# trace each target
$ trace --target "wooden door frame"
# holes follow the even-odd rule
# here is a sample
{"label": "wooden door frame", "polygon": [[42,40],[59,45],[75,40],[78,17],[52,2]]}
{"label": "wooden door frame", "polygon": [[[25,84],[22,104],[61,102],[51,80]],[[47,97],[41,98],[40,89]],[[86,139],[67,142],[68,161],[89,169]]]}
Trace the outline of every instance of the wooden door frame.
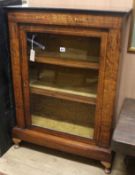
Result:
{"label": "wooden door frame", "polygon": [[[44,132],[44,129],[39,129],[35,127],[32,127],[30,113],[30,92],[29,85],[28,64],[27,59],[28,61],[27,54],[27,44],[26,33],[29,32],[40,32],[58,34],[70,35],[79,36],[93,37],[97,37],[101,38],[100,54],[99,73],[99,78],[97,100],[95,119],[95,128],[94,137],[91,141],[91,139],[80,138],[75,136],[71,136],[70,138],[76,139],[82,141],[89,143],[93,143],[97,145],[98,145],[100,132],[101,132],[101,125],[100,123],[102,119],[102,109],[103,97],[104,91],[103,93],[104,83],[105,64],[106,52],[107,46],[108,32],[98,30],[94,29],[87,29],[79,28],[75,30],[73,29],[75,28],[64,27],[66,26],[61,27],[53,26],[53,28],[50,26],[30,26],[21,24],[19,27],[20,35],[20,43],[21,53],[23,53],[21,59],[22,60],[21,64],[23,88],[24,99],[25,119],[26,128],[32,128],[38,131]],[[62,136],[62,134],[65,138],[65,136],[69,137],[68,135],[69,134],[63,134],[61,133],[56,135]],[[48,133],[56,134],[55,133],[55,132],[48,131]],[[47,128],[46,131],[47,133]]]}

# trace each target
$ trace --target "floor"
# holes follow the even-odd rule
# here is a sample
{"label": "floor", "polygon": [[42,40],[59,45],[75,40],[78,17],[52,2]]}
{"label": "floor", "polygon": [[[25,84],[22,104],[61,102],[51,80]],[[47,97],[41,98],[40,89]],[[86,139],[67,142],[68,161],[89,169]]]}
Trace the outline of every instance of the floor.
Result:
{"label": "floor", "polygon": [[[14,147],[13,147],[1,158],[0,159],[0,172],[7,175],[104,175],[103,167],[99,164],[101,163],[91,160],[85,159],[80,157],[51,150],[37,146],[28,144],[24,144],[18,149],[14,149]],[[124,164],[123,158],[124,157],[120,154],[116,156],[113,167],[111,175],[135,175],[135,170],[134,172],[129,174]]]}

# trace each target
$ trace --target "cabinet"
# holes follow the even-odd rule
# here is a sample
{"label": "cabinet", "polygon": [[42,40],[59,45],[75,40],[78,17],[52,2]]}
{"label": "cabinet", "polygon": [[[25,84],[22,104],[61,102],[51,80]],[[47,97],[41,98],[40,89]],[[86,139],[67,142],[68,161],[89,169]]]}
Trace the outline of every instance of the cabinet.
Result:
{"label": "cabinet", "polygon": [[95,159],[100,160],[105,167],[107,173],[111,165],[111,152],[109,147],[112,131],[113,112],[116,88],[116,84],[118,69],[120,54],[120,49],[122,26],[126,13],[91,12],[47,9],[42,10],[10,9],[8,12],[8,17],[10,40],[12,71],[16,109],[16,127],[13,128],[13,141],[17,144],[22,140],[55,149]]}

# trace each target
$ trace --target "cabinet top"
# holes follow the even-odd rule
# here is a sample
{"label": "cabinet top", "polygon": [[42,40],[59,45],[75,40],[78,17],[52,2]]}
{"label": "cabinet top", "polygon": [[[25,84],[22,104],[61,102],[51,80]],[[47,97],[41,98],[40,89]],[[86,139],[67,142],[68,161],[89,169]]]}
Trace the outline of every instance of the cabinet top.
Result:
{"label": "cabinet top", "polygon": [[61,11],[68,11],[73,12],[78,11],[82,12],[101,13],[120,13],[118,14],[124,13],[128,13],[132,10],[132,6],[130,5],[122,5],[124,6],[117,5],[119,6],[115,5],[107,4],[105,5],[101,3],[98,3],[98,5],[83,3],[84,4],[79,3],[75,4],[71,3],[63,4],[55,3],[49,4],[46,0],[46,4],[40,3],[40,5],[36,4],[37,3],[29,4],[25,4],[21,5],[11,6],[5,7],[11,10],[38,10]]}

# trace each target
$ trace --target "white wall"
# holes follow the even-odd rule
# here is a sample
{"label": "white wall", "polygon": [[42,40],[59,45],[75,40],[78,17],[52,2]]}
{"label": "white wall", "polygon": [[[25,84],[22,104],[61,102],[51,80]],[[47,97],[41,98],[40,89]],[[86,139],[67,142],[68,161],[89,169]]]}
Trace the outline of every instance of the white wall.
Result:
{"label": "white wall", "polygon": [[116,10],[121,11],[129,9],[132,7],[133,0],[27,0],[29,5],[35,6],[39,6],[44,7],[42,6],[48,7],[65,8],[69,8],[76,9],[74,8],[83,9],[89,9],[106,10]]}
{"label": "white wall", "polygon": [[117,95],[117,99],[116,112],[116,116],[117,118],[120,111],[123,101],[126,98],[135,98],[135,53],[128,53],[127,51],[129,39],[130,31],[130,18],[126,24],[126,29],[125,42],[123,48],[123,54],[121,62],[120,71],[119,83],[119,87]]}

